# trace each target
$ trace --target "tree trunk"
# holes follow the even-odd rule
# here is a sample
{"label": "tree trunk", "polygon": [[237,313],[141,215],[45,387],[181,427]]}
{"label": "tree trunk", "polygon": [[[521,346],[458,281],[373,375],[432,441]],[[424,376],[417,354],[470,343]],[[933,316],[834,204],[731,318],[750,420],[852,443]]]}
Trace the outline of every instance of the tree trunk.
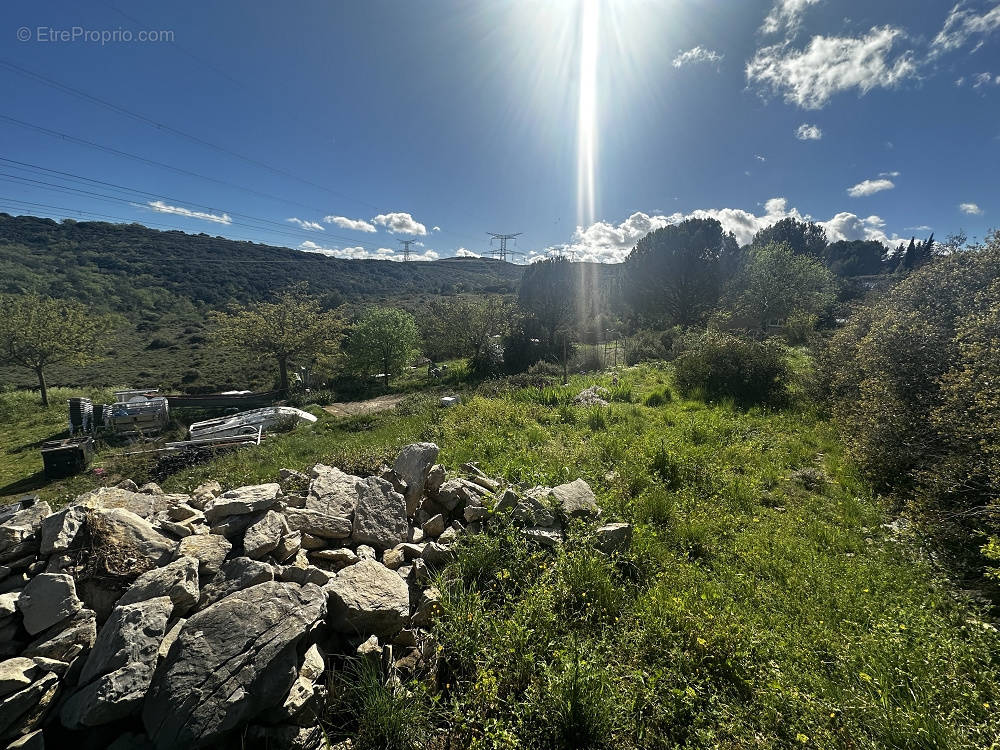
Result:
{"label": "tree trunk", "polygon": [[40,366],[35,368],[36,373],[40,387],[41,399],[43,407],[48,407],[49,403],[47,393],[47,387],[43,370]]}
{"label": "tree trunk", "polygon": [[282,394],[287,395],[288,389],[287,357],[278,357],[279,371],[279,389]]}

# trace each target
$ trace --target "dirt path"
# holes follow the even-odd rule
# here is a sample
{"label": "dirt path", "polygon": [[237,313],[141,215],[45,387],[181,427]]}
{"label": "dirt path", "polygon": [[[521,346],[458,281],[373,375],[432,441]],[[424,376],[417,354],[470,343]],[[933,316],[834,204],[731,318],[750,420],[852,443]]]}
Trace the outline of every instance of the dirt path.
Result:
{"label": "dirt path", "polygon": [[391,394],[362,401],[333,403],[323,407],[325,411],[337,417],[349,417],[364,414],[368,414],[388,410],[396,407],[405,398],[404,394]]}

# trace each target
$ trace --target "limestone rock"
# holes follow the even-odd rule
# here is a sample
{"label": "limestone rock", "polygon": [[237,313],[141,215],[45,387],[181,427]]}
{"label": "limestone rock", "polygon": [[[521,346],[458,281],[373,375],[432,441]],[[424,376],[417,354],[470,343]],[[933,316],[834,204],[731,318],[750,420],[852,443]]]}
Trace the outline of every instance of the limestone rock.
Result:
{"label": "limestone rock", "polygon": [[437,588],[432,587],[422,592],[419,602],[411,619],[411,624],[416,627],[429,629],[434,623],[441,611],[441,593]]}
{"label": "limestone rock", "polygon": [[595,517],[600,513],[595,496],[588,483],[582,479],[577,479],[572,482],[554,487],[552,493],[559,503],[562,513],[568,518],[580,518]]}
{"label": "limestone rock", "polygon": [[219,572],[202,590],[199,608],[203,608],[220,600],[233,593],[274,579],[274,569],[266,563],[254,560],[247,557],[237,557],[226,561],[221,566]]}
{"label": "limestone rock", "polygon": [[20,691],[9,696],[0,703],[0,738],[4,739],[34,731],[43,721],[59,690],[59,677],[50,672]]}
{"label": "limestone rock", "polygon": [[360,558],[357,554],[348,548],[340,548],[336,549],[331,549],[319,550],[309,553],[309,559],[315,562],[320,562],[325,563],[334,569],[338,570],[358,562]]}
{"label": "limestone rock", "polygon": [[284,562],[295,555],[301,547],[302,537],[302,532],[296,531],[282,536],[278,544],[272,552],[273,558],[279,562]]}
{"label": "limestone rock", "polygon": [[116,607],[102,628],[79,676],[79,687],[62,705],[60,716],[63,725],[71,729],[100,725],[124,718],[138,709],[144,698],[155,668],[159,649],[173,606],[170,597],[165,596]]}
{"label": "limestone rock", "polygon": [[358,505],[355,512],[351,538],[356,544],[367,544],[379,549],[385,549],[406,541],[408,529],[406,502],[402,495],[394,491],[389,483],[377,477],[368,477],[357,484],[359,495]]}
{"label": "limestone rock", "polygon": [[132,566],[131,560],[136,560],[135,566],[143,565],[148,566],[163,565],[173,558],[178,544],[156,531],[150,522],[130,511],[122,508],[95,508],[90,511],[87,522],[91,543],[98,547],[99,552],[113,551],[115,560],[128,567]]}
{"label": "limestone rock", "polygon": [[46,556],[65,551],[72,547],[78,534],[86,521],[88,507],[81,505],[74,505],[63,509],[49,516],[42,521],[41,527],[40,554]]}
{"label": "limestone rock", "polygon": [[276,548],[284,535],[290,531],[283,516],[270,509],[263,518],[247,528],[244,538],[244,550],[246,555],[254,559],[261,559]]}
{"label": "limestone rock", "polygon": [[359,477],[347,474],[339,469],[318,463],[312,470],[313,478],[310,484],[305,507],[331,516],[351,517],[357,505],[358,495],[356,484],[361,481]]}
{"label": "limestone rock", "polygon": [[199,562],[199,574],[204,577],[209,577],[216,574],[226,557],[232,551],[232,544],[223,537],[215,534],[188,536],[181,540],[178,546],[178,555],[195,557]]}
{"label": "limestone rock", "polygon": [[530,528],[522,530],[525,537],[542,545],[543,546],[554,547],[562,543],[563,539],[563,533],[557,529],[538,527]]}
{"label": "limestone rock", "polygon": [[171,616],[176,616],[186,612],[197,604],[199,597],[199,560],[190,556],[183,556],[161,568],[155,568],[139,576],[118,602],[118,606],[125,605],[165,596],[169,597],[174,606]]}
{"label": "limestone rock", "polygon": [[433,538],[439,537],[444,530],[446,525],[444,517],[442,514],[436,514],[425,522],[422,526],[422,530],[426,536]]}
{"label": "limestone rock", "polygon": [[24,628],[30,635],[36,635],[75,614],[83,608],[83,604],[77,596],[74,580],[70,575],[42,573],[30,580],[18,598],[17,606],[23,617]]}
{"label": "limestone rock", "polygon": [[597,544],[600,549],[608,554],[627,551],[631,544],[633,528],[630,524],[624,523],[610,523],[596,529]]}
{"label": "limestone rock", "polygon": [[325,612],[325,597],[321,588],[310,584],[301,587],[292,583],[268,582],[234,593],[187,619],[175,645],[155,675],[143,708],[143,722],[149,736],[158,750],[210,745],[224,733],[243,724],[263,710],[281,705],[296,677],[296,643]]}
{"label": "limestone rock", "polygon": [[432,497],[436,496],[441,487],[446,480],[446,470],[444,466],[440,464],[435,464],[430,470],[425,478],[424,487],[424,492]]}
{"label": "limestone rock", "polygon": [[5,552],[11,548],[28,540],[34,540],[33,548],[37,551],[42,521],[51,514],[51,509],[47,502],[37,502],[32,505],[15,512],[11,517],[0,525],[0,552]]}
{"label": "limestone rock", "polygon": [[357,563],[340,571],[323,589],[328,593],[331,622],[334,628],[342,632],[363,635],[373,634],[390,636],[403,627],[409,614],[409,590],[405,582],[397,575],[378,562],[371,560],[362,560]]}
{"label": "limestone rock", "polygon": [[23,735],[6,746],[8,750],[45,750],[43,731],[39,729]]}
{"label": "limestone rock", "polygon": [[408,517],[412,515],[416,510],[424,491],[425,482],[438,455],[439,449],[436,444],[428,442],[406,445],[400,452],[395,460],[392,469],[407,485],[405,498]]}
{"label": "limestone rock", "polygon": [[230,515],[243,515],[269,509],[274,506],[281,492],[279,483],[266,483],[268,484],[246,486],[224,492],[208,504],[204,511],[207,520],[212,523]]}
{"label": "limestone rock", "polygon": [[284,512],[286,522],[290,531],[301,531],[315,537],[327,539],[342,539],[351,536],[352,524],[351,519],[343,516],[335,516],[319,511],[307,508],[297,509],[288,508]]}
{"label": "limestone rock", "polygon": [[0,699],[27,688],[43,671],[34,660],[24,657],[17,657],[0,662]]}
{"label": "limestone rock", "polygon": [[92,647],[97,637],[97,624],[95,611],[88,609],[82,609],[69,620],[58,623],[42,633],[25,648],[23,655],[29,657],[40,657],[69,662],[83,651]]}

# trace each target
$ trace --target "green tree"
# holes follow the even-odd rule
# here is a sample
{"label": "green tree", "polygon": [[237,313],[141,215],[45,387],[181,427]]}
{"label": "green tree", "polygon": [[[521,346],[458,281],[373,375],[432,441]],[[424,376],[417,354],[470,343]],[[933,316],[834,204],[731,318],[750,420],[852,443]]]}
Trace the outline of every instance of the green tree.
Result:
{"label": "green tree", "polygon": [[887,248],[880,242],[876,240],[836,241],[827,247],[824,255],[826,264],[835,275],[844,277],[870,275],[880,274],[884,269],[884,259],[887,253]]}
{"label": "green tree", "polygon": [[701,322],[718,301],[721,281],[720,261],[735,254],[738,248],[734,235],[724,232],[720,223],[714,219],[689,219],[680,223],[655,230],[641,239],[626,260],[623,292],[636,313],[667,325],[691,325]]}
{"label": "green tree", "polygon": [[770,226],[760,230],[755,234],[751,243],[751,249],[759,249],[772,244],[786,243],[796,254],[810,255],[816,257],[822,257],[827,246],[826,233],[822,226],[814,222],[803,222],[790,217],[781,220]]}
{"label": "green tree", "polygon": [[730,294],[735,311],[740,315],[752,318],[764,331],[770,319],[783,319],[796,312],[823,316],[831,310],[836,300],[837,282],[833,275],[818,259],[795,253],[790,246],[782,243],[751,250],[745,265],[733,280]]}
{"label": "green tree", "polygon": [[498,295],[480,297],[467,296],[435,300],[430,303],[420,325],[424,342],[424,352],[435,360],[452,356],[462,356],[476,359],[487,345],[497,337],[506,337],[512,329],[517,309],[511,299]]}
{"label": "green tree", "polygon": [[294,361],[301,364],[335,360],[343,333],[344,324],[339,310],[324,310],[316,298],[307,294],[307,288],[301,283],[280,292],[274,301],[256,303],[212,315],[215,325],[214,337],[224,347],[256,356],[276,360],[279,372],[279,388],[283,393],[288,391],[288,368]]}
{"label": "green tree", "polygon": [[73,301],[54,299],[33,294],[0,296],[0,357],[20,366],[30,368],[37,377],[43,406],[49,406],[45,370],[56,363],[78,366],[86,365],[101,359],[100,349],[107,344],[107,338],[112,326],[110,317],[92,313],[87,307]]}
{"label": "green tree", "polygon": [[352,369],[360,375],[369,376],[378,371],[382,373],[387,387],[391,375],[400,371],[412,358],[416,352],[419,336],[414,316],[403,310],[386,307],[373,307],[364,314],[350,333],[348,347]]}
{"label": "green tree", "polygon": [[564,381],[568,379],[568,358],[579,329],[578,322],[583,319],[577,309],[584,310],[588,304],[584,293],[574,276],[574,265],[582,268],[583,264],[572,264],[566,258],[556,257],[532,263],[525,271],[519,294],[519,305],[538,323],[544,338],[543,354],[563,363]]}

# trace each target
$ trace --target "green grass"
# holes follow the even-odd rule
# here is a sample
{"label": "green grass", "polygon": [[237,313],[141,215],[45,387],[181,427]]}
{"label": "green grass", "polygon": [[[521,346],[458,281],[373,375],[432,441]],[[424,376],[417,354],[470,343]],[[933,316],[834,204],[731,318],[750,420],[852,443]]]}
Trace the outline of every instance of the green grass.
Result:
{"label": "green grass", "polygon": [[[677,396],[669,372],[647,365],[625,370],[608,407],[573,406],[571,396],[591,384],[611,388],[611,375],[575,376],[566,388],[506,390],[485,385],[458,407],[438,409],[432,396],[413,396],[396,411],[348,420],[329,419],[173,475],[163,483],[167,490],[189,489],[210,477],[227,486],[270,480],[284,467],[303,469],[320,460],[357,472],[372,471],[407,441],[433,439],[450,469],[473,459],[488,473],[525,485],[558,483],[582,477],[593,486],[606,519],[635,523],[632,549],[610,559],[596,549],[588,526],[574,527],[567,543],[553,552],[532,547],[513,527],[497,522],[490,534],[466,538],[454,563],[439,574],[443,613],[434,633],[442,646],[442,691],[433,699],[419,690],[406,700],[374,688],[356,694],[359,717],[333,729],[345,735],[363,731],[372,743],[410,742],[422,732],[403,737],[400,726],[425,720],[447,729],[456,748],[990,748],[1000,735],[1000,638],[983,613],[936,572],[914,539],[895,537],[882,525],[892,519],[886,506],[846,464],[834,428],[801,399],[792,407],[740,409],[728,402],[710,404]],[[61,423],[63,406],[34,425],[39,436]],[[4,471],[26,459],[4,453]],[[21,408],[21,424],[33,424]]]}

